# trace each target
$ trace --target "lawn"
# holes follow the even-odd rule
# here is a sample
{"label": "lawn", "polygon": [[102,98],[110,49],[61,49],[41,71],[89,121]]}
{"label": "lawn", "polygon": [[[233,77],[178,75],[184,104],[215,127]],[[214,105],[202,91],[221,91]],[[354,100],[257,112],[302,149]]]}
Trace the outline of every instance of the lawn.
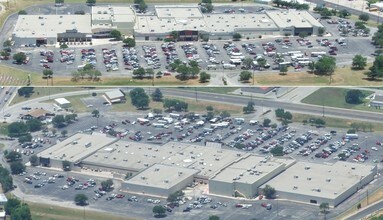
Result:
{"label": "lawn", "polygon": [[[311,118],[322,118],[326,122],[325,126],[327,127],[342,128],[346,129],[351,128],[350,124],[355,123],[361,123],[370,124],[373,126],[373,130],[374,132],[383,133],[383,123],[377,123],[361,121],[355,120],[338,118],[328,117],[315,116],[311,115],[297,113],[293,113],[293,122],[302,123],[303,120],[308,120]],[[368,125],[366,131],[367,133],[369,130]]]}
{"label": "lawn", "polygon": [[[368,107],[368,100],[364,99],[362,103],[360,104],[349,104],[345,102],[345,98],[346,92],[350,90],[350,89],[341,88],[335,87],[324,87],[317,90],[302,100],[303,103],[323,106],[328,106],[332,107],[352,109],[358,110],[373,111],[382,111],[372,108]],[[374,92],[370,91],[361,90],[364,95],[364,96],[368,96],[372,94]]]}
{"label": "lawn", "polygon": [[26,98],[22,96],[16,95],[12,101],[11,101],[10,105],[13,105],[22,102],[32,99],[56,94],[61,93],[79,91],[86,90],[86,88],[74,87],[34,87],[34,93],[32,93],[30,97]]}
{"label": "lawn", "polygon": [[42,204],[36,203],[28,202],[29,207],[30,206],[32,214],[32,219],[35,220],[80,220],[84,219],[99,220],[106,220],[104,219],[113,220],[132,220],[133,218],[122,217],[106,213],[87,210],[87,208],[82,209],[78,209],[66,208],[58,206]]}
{"label": "lawn", "polygon": [[90,109],[83,103],[81,99],[83,98],[90,97],[90,95],[86,94],[88,95],[80,95],[65,97],[70,103],[71,101],[72,109],[77,113],[90,112]]}
{"label": "lawn", "polygon": [[[92,86],[153,86],[151,85],[158,86],[168,86],[183,85],[187,86],[198,85],[204,85],[199,83],[198,79],[182,81],[177,79],[174,77],[163,77],[159,79],[155,79],[153,84],[152,79],[143,79],[141,80],[137,79],[133,79],[129,77],[101,77],[101,80],[97,81],[93,81],[85,79],[76,82],[72,82],[71,77],[64,76],[60,77],[55,76],[53,80],[55,86],[83,86],[87,85]],[[33,85],[37,85],[42,86],[46,85],[46,81],[40,81],[33,83]]]}
{"label": "lawn", "polygon": [[8,134],[8,129],[7,128],[8,124],[6,123],[0,123],[0,135],[2,135],[7,136]]}
{"label": "lawn", "polygon": [[[166,97],[170,99],[175,99],[187,102],[188,104],[188,111],[191,112],[206,112],[206,107],[209,106],[213,106],[215,110],[222,111],[227,111],[231,114],[240,114],[242,111],[242,107],[238,106],[231,105],[225,104],[221,104],[214,102],[199,101],[197,102],[193,99],[184,99],[176,97]],[[111,111],[120,112],[135,112],[138,110],[132,105],[131,104],[131,100],[129,96],[127,96],[126,99],[126,103],[116,104],[112,105]],[[161,102],[155,102],[151,101],[149,105],[149,110],[154,109],[160,109],[164,110],[163,107],[163,103]],[[145,112],[147,111],[142,111]]]}
{"label": "lawn", "polygon": [[369,63],[365,70],[351,70],[350,66],[337,67],[332,77],[331,84],[330,83],[330,76],[318,76],[314,74],[309,73],[305,71],[299,72],[290,72],[285,75],[280,75],[277,73],[268,73],[264,72],[261,74],[255,74],[255,85],[291,86],[324,86],[328,85],[337,86],[382,86],[382,80],[371,81],[366,79],[364,73],[371,65]]}
{"label": "lawn", "polygon": [[0,143],[0,151],[2,151],[5,146],[3,143]]}

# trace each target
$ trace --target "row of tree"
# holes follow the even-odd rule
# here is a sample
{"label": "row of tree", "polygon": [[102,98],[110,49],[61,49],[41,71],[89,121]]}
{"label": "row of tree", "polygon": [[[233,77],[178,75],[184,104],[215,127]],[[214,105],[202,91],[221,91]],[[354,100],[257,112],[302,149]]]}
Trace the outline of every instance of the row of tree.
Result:
{"label": "row of tree", "polygon": [[95,69],[93,65],[89,64],[86,64],[83,68],[76,71],[74,71],[71,73],[72,77],[72,81],[76,82],[80,80],[80,79],[84,79],[86,76],[88,80],[99,81],[102,74],[99,70]]}
{"label": "row of tree", "polygon": [[12,177],[9,172],[9,170],[5,168],[0,164],[0,183],[2,187],[2,191],[5,193],[13,189],[13,181]]}
{"label": "row of tree", "polygon": [[40,120],[36,119],[31,119],[24,122],[14,122],[8,125],[7,129],[8,131],[8,136],[13,137],[20,137],[29,134],[29,132],[33,132],[40,131],[42,127],[42,123]]}
{"label": "row of tree", "polygon": [[4,207],[6,214],[11,216],[11,220],[32,220],[32,218],[29,206],[25,203],[23,203],[19,200],[16,198],[9,198],[7,202]]}
{"label": "row of tree", "polygon": [[290,8],[300,10],[309,10],[309,8],[310,8],[308,4],[301,4],[295,1],[289,1],[277,0],[273,0],[273,4],[274,4],[278,7],[286,8]]}

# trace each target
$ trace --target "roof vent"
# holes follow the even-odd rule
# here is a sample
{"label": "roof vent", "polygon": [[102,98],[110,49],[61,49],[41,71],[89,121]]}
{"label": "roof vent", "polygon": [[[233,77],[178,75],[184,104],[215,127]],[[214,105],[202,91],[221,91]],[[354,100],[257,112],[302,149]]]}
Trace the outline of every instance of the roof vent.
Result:
{"label": "roof vent", "polygon": [[293,191],[294,190],[298,189],[298,186],[294,185],[293,187]]}
{"label": "roof vent", "polygon": [[296,175],[293,177],[296,179],[299,177]]}
{"label": "roof vent", "polygon": [[327,178],[326,181],[329,182],[331,181],[331,178]]}

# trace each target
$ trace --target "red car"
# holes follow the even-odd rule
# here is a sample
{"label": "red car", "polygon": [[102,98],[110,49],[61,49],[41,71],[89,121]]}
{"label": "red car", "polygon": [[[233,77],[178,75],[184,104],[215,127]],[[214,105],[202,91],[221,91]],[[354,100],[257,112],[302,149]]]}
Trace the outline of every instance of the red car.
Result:
{"label": "red car", "polygon": [[124,198],[126,196],[122,194],[119,194],[115,197],[118,198]]}

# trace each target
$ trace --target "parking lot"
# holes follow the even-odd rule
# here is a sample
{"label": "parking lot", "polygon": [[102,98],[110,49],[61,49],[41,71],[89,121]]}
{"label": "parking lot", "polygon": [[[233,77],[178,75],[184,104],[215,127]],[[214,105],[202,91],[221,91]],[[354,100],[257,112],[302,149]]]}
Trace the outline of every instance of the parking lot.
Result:
{"label": "parking lot", "polygon": [[[307,70],[309,62],[316,61],[325,54],[336,57],[338,65],[350,65],[356,51],[371,61],[375,48],[371,43],[370,36],[375,32],[373,27],[369,36],[359,31],[356,35],[353,22],[335,18],[331,20],[320,20],[330,34],[322,37],[307,37],[303,40],[298,37],[276,37],[264,36],[260,39],[235,41],[231,42],[226,41],[192,42],[162,43],[162,41],[138,42],[135,48],[127,48],[121,43],[114,42],[98,43],[96,39],[94,45],[69,45],[69,49],[61,50],[57,48],[33,47],[24,47],[16,48],[11,52],[25,52],[29,61],[16,67],[41,73],[44,69],[53,69],[54,75],[69,76],[74,71],[81,69],[87,64],[91,64],[95,69],[100,70],[103,76],[125,76],[132,77],[133,70],[143,67],[145,69],[153,69],[154,73],[163,72],[159,76],[178,74],[170,71],[169,65],[177,59],[185,63],[194,60],[198,62],[201,70],[213,73],[213,77],[221,77],[215,73],[233,72],[238,73],[244,69],[260,71],[271,71],[278,72],[281,65],[292,66],[294,71],[300,71]],[[254,61],[251,67],[241,64],[245,58],[250,58]],[[260,57],[266,60],[266,66],[260,68],[257,61]],[[11,60],[3,60],[2,63],[15,66]],[[350,33],[344,35],[345,30]],[[218,10],[224,11],[225,7]]]}

